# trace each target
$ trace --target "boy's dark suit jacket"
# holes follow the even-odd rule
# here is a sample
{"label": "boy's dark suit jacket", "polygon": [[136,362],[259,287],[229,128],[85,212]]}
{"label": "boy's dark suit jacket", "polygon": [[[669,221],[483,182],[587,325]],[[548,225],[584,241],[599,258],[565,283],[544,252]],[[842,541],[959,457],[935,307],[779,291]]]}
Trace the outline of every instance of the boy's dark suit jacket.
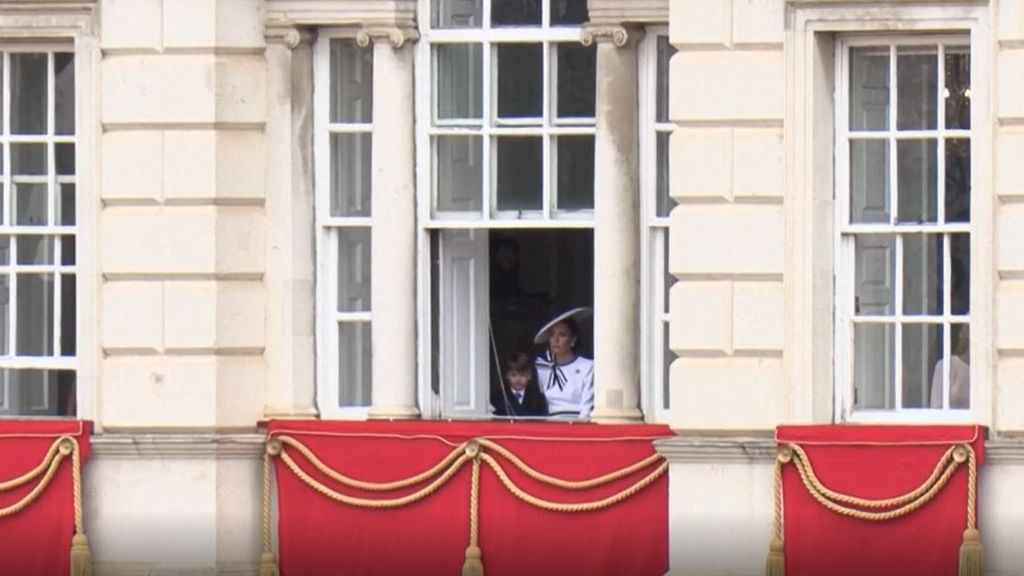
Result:
{"label": "boy's dark suit jacket", "polygon": [[514,393],[510,390],[506,391],[509,403],[513,404],[509,407],[506,403],[505,395],[499,396],[494,403],[496,416],[547,416],[548,412],[546,399],[542,393],[535,387],[531,386],[527,386],[523,398],[522,403],[517,403]]}

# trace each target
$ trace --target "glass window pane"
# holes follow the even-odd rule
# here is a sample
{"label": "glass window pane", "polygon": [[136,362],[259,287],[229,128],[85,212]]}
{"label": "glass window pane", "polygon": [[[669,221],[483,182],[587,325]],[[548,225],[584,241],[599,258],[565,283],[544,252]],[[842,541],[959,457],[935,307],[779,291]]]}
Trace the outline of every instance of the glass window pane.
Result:
{"label": "glass window pane", "polygon": [[60,343],[62,356],[74,356],[76,352],[76,276],[72,274],[62,274],[60,278],[61,282],[61,326]]}
{"label": "glass window pane", "polygon": [[552,25],[569,25],[580,24],[588,21],[589,17],[588,13],[587,0],[550,0],[551,8],[550,21]]}
{"label": "glass window pane", "polygon": [[4,235],[0,235],[0,265],[6,265],[10,263],[10,245],[11,241],[10,236]]}
{"label": "glass window pane", "polygon": [[337,273],[338,311],[345,312],[365,312],[371,310],[371,231],[369,227],[353,227],[338,229],[338,269]]}
{"label": "glass window pane", "polygon": [[670,274],[668,240],[668,230],[662,227],[657,233],[655,241],[662,243],[663,262],[662,260],[663,272],[663,313],[668,314],[670,311],[670,296],[671,288],[676,281],[675,275]]}
{"label": "glass window pane", "polygon": [[76,185],[72,183],[62,183],[58,185],[58,193],[56,197],[57,205],[57,214],[60,225],[74,225],[76,222]]}
{"label": "glass window pane", "polygon": [[670,44],[668,36],[659,36],[657,42],[657,54],[656,89],[656,122],[668,122],[668,115],[670,59],[676,52],[676,48]]}
{"label": "glass window pane", "polygon": [[0,409],[12,414],[34,416],[73,416],[76,412],[76,376],[73,370],[0,369]]}
{"label": "glass window pane", "polygon": [[938,218],[937,177],[937,141],[933,139],[926,140],[901,140],[897,142],[898,202],[897,218],[900,223],[936,223]]}
{"label": "glass window pane", "polygon": [[543,146],[541,137],[498,137],[497,142],[497,210],[541,210],[543,198],[542,166]]}
{"label": "glass window pane", "polygon": [[75,134],[75,91],[74,58],[72,53],[55,53],[54,58],[55,80],[55,133],[61,135],[68,135]]}
{"label": "glass window pane", "polygon": [[672,209],[677,205],[676,201],[671,198],[669,190],[669,148],[670,132],[658,132],[656,136],[656,144],[657,148],[656,153],[657,160],[656,173],[656,217],[667,217]]}
{"label": "glass window pane", "polygon": [[361,47],[352,40],[332,39],[330,45],[330,121],[341,123],[366,123],[372,121],[372,102],[373,72],[372,46]]}
{"label": "glass window pane", "polygon": [[442,211],[478,212],[482,209],[483,187],[482,156],[482,136],[440,136],[435,139],[437,152],[436,163],[437,210]]}
{"label": "glass window pane", "polygon": [[594,205],[594,172],[595,144],[593,136],[561,136],[556,139],[557,151],[557,210],[571,210],[592,209]]}
{"label": "glass window pane", "polygon": [[15,225],[38,226],[43,226],[47,224],[47,195],[48,187],[46,183],[32,184],[19,183],[13,186],[14,192],[14,220]]}
{"label": "glass window pane", "polygon": [[66,143],[57,143],[55,146],[55,166],[57,175],[74,176],[76,171],[75,158],[75,148],[74,144]]}
{"label": "glass window pane", "polygon": [[558,117],[563,118],[593,118],[595,113],[596,79],[596,45],[584,46],[578,43],[562,43],[557,46],[558,75],[557,79]]}
{"label": "glass window pane", "polygon": [[542,0],[491,0],[491,14],[492,26],[517,26],[540,25],[542,12]]}
{"label": "glass window pane", "polygon": [[671,350],[669,346],[669,322],[663,322],[662,336],[663,342],[663,370],[662,374],[663,380],[662,384],[663,390],[663,401],[662,408],[666,410],[670,409],[671,405],[670,399],[671,387],[670,368],[672,363],[677,357]]}
{"label": "glass window pane", "polygon": [[436,46],[438,72],[437,81],[437,118],[442,119],[478,119],[482,117],[482,44],[446,44]]}
{"label": "glass window pane", "polygon": [[897,52],[897,99],[898,103],[897,126],[899,130],[932,129],[937,128],[937,85],[938,63],[936,47],[898,47]]}
{"label": "glass window pane", "polygon": [[970,99],[971,95],[970,86],[970,53],[967,47],[947,47],[945,57],[945,119],[946,127],[950,129],[970,129]]}
{"label": "glass window pane", "polygon": [[948,363],[942,360],[937,361],[932,376],[930,403],[931,408],[944,408],[943,389],[944,382],[948,382],[948,407],[955,409],[966,409],[970,407],[970,337],[968,324],[952,324],[950,329],[951,339],[951,357]]}
{"label": "glass window pane", "polygon": [[498,85],[497,98],[498,116],[502,118],[538,118],[542,116],[543,93],[543,44],[498,44],[497,51]]}
{"label": "glass window pane", "polygon": [[0,355],[10,355],[8,336],[10,328],[10,304],[11,284],[9,274],[0,274]]}
{"label": "glass window pane", "polygon": [[962,139],[946,139],[945,144],[945,221],[950,222],[969,222],[971,214],[970,208],[971,188],[971,157],[970,140]]}
{"label": "glass window pane", "polygon": [[893,315],[895,311],[895,244],[893,235],[860,235],[855,237],[855,295],[854,310],[856,315]]}
{"label": "glass window pane", "polygon": [[371,405],[372,366],[371,361],[371,325],[367,322],[344,322],[338,324],[339,334],[339,407],[362,407]]}
{"label": "glass window pane", "polygon": [[53,355],[53,336],[54,308],[53,304],[54,282],[52,274],[18,274],[16,278],[17,282],[16,323],[16,355],[41,356]]}
{"label": "glass window pane", "polygon": [[856,324],[854,328],[854,347],[855,351],[854,370],[854,407],[858,409],[880,409],[893,408],[895,403],[894,386],[895,363],[894,358],[894,327],[889,324]]}
{"label": "glass window pane", "polygon": [[61,252],[61,264],[67,266],[74,265],[76,260],[76,238],[72,235],[60,236]]}
{"label": "glass window pane", "polygon": [[943,353],[943,326],[939,324],[907,324],[902,326],[902,408],[927,408],[931,406],[931,398],[934,376],[938,376],[939,387],[942,381],[942,365],[940,361]]}
{"label": "glass window pane", "polygon": [[330,136],[331,154],[331,190],[330,207],[332,216],[371,216],[371,171],[372,135],[368,133],[337,133]]}
{"label": "glass window pane", "polygon": [[889,223],[890,216],[889,161],[889,142],[882,140],[855,140],[850,142],[851,166],[850,178],[851,204],[850,223]]}
{"label": "glass window pane", "polygon": [[48,54],[10,54],[11,109],[10,113],[12,134],[45,134],[47,130],[47,78]]}
{"label": "glass window pane", "polygon": [[890,61],[888,48],[871,48],[851,48],[850,53],[851,70],[850,75],[851,86],[850,103],[850,131],[878,131],[887,130],[889,125],[890,103],[889,91]]}
{"label": "glass window pane", "polygon": [[23,235],[17,237],[17,255],[16,260],[17,264],[26,265],[54,264],[53,237],[38,235]]}
{"label": "glass window pane", "polygon": [[970,234],[950,234],[951,288],[951,314],[965,315],[970,313],[970,279],[971,275],[970,268],[971,257],[970,252]]}
{"label": "glass window pane", "polygon": [[903,236],[903,313],[909,315],[922,314],[942,315],[944,294],[943,285],[943,261],[942,236],[938,234],[908,234]]}
{"label": "glass window pane", "polygon": [[480,28],[482,21],[482,0],[433,0],[432,5],[432,26],[436,28]]}
{"label": "glass window pane", "polygon": [[14,176],[43,175],[47,175],[47,148],[46,144],[11,144],[11,155],[12,171]]}

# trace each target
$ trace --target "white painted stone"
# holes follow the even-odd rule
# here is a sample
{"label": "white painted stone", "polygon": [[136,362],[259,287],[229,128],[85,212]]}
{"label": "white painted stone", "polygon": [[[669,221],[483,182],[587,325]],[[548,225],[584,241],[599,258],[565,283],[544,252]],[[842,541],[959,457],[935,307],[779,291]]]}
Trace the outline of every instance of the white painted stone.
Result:
{"label": "white painted stone", "polygon": [[996,245],[996,265],[998,271],[1013,272],[1024,271],[1024,236],[1021,232],[1024,228],[1024,204],[1003,204],[996,209],[996,231],[995,235]]}
{"label": "white painted stone", "polygon": [[223,349],[238,349],[257,350],[265,347],[266,337],[266,295],[262,283],[257,281],[229,281],[217,283],[216,347]]}
{"label": "white painted stone", "polygon": [[221,246],[216,233],[217,226],[216,207],[144,207],[107,208],[101,214],[100,248],[102,268],[105,273],[122,273],[139,274],[212,273],[216,271],[216,255]]}
{"label": "white painted stone", "polygon": [[672,319],[669,329],[669,346],[676,354],[686,351],[714,351],[728,354],[732,352],[733,328],[733,294],[731,282],[707,282],[683,280],[674,283],[670,291],[670,311]]}
{"label": "white painted stone", "polygon": [[105,282],[102,287],[101,324],[103,348],[107,350],[116,349],[156,352],[163,348],[163,325],[164,315],[162,287],[159,282]]}
{"label": "white painted stone", "polygon": [[734,45],[751,44],[782,43],[784,34],[784,22],[785,8],[783,0],[732,0],[732,36]]}
{"label": "white painted stone", "polygon": [[165,344],[168,349],[177,351],[198,350],[212,351],[216,345],[218,316],[217,303],[217,283],[213,281],[165,281],[164,293],[166,316],[164,331]]}
{"label": "white painted stone", "polygon": [[158,202],[162,197],[162,180],[163,176],[162,155],[162,133],[153,131],[111,131],[103,134],[101,148],[102,166],[101,194],[104,199]]}
{"label": "white painted stone", "polygon": [[1024,358],[1016,357],[1003,357],[998,359],[995,377],[996,377],[995,396],[997,400],[994,404],[995,408],[995,427],[1001,431],[1024,431]]}
{"label": "white painted stone", "polygon": [[997,24],[997,36],[1000,41],[1019,41],[1024,40],[1024,0],[997,0],[996,4],[997,14],[995,19]]}
{"label": "white painted stone", "polygon": [[670,425],[675,429],[740,430],[770,430],[786,419],[782,358],[721,358],[679,358],[673,362],[670,369],[672,409]]}
{"label": "white painted stone", "polygon": [[216,17],[216,30],[218,46],[247,47],[261,47],[265,45],[264,31],[265,27],[265,8],[263,2],[256,2],[254,7],[252,0],[217,0]]}
{"label": "white painted stone", "polygon": [[218,358],[217,372],[216,413],[218,426],[253,428],[263,419],[263,411],[266,392],[266,364],[261,356],[222,356]]}
{"label": "white painted stone", "polygon": [[732,193],[734,197],[770,197],[781,198],[785,191],[785,157],[783,136],[781,130],[773,129],[734,129],[733,134],[732,176],[733,188]]}
{"label": "white painted stone", "polygon": [[266,107],[266,59],[261,55],[232,55],[218,57],[215,65],[216,77],[216,119],[221,122],[258,123],[265,122],[267,112]]}
{"label": "white painted stone", "polygon": [[781,120],[785,113],[785,71],[783,51],[682,51],[672,58],[670,65],[670,119],[679,122],[694,121]]}
{"label": "white painted stone", "polygon": [[162,48],[162,27],[161,8],[162,0],[103,0],[100,15],[100,31],[101,45],[103,49],[127,48],[146,48],[155,50]]}
{"label": "white painted stone", "polygon": [[103,375],[100,412],[103,426],[138,427],[174,427],[186,429],[190,427],[210,427],[216,423],[217,362],[214,356],[187,356],[183,357],[109,357],[103,360],[101,370]]}
{"label": "white painted stone", "polygon": [[265,237],[266,215],[262,208],[250,207],[222,207],[218,213],[216,228],[216,264],[218,272],[228,273],[262,274],[265,266]]}
{"label": "white painted stone", "polygon": [[187,122],[211,122],[215,120],[215,57],[211,55],[119,55],[105,57],[101,66],[102,88],[102,121],[106,123]]}
{"label": "white painted stone", "polygon": [[998,350],[1024,350],[1024,281],[1003,281],[998,284],[996,296],[995,318],[996,322],[995,345]]}
{"label": "white painted stone", "polygon": [[995,177],[996,193],[1001,196],[1024,196],[1024,164],[1021,160],[1024,156],[1024,131],[1012,128],[1003,128],[998,131],[995,146]]}
{"label": "white painted stone", "polygon": [[1024,532],[1024,518],[1019,507],[1011,504],[1019,501],[1020,488],[1024,482],[1024,466],[1016,465],[986,465],[981,470],[979,477],[978,513],[979,529],[982,535],[984,548],[985,572],[995,576],[1013,576],[1020,573],[1021,568],[1024,564],[1024,547],[1019,545],[1019,539],[1014,536]]}
{"label": "white painted stone", "polygon": [[251,0],[172,0],[164,2],[164,42],[167,47],[259,47],[263,45],[263,30],[264,12],[262,3]]}
{"label": "white painted stone", "polygon": [[685,204],[673,209],[670,219],[670,272],[677,275],[688,274],[781,274],[783,267],[783,212],[780,205],[697,205]]}
{"label": "white painted stone", "polygon": [[783,286],[781,282],[736,282],[733,286],[732,330],[733,334],[732,347],[737,350],[748,351],[781,351],[784,347],[785,307]]}
{"label": "white painted stone", "polygon": [[1024,91],[1024,49],[1009,50],[1004,49],[997,52],[997,66],[995,74],[996,86],[996,112],[999,119],[1018,118],[1024,118],[1024,100],[1020,96]]}
{"label": "white painted stone", "polygon": [[164,133],[164,198],[169,201],[208,199],[214,198],[217,194],[216,177],[218,158],[216,151],[216,132],[212,130],[171,130]]}
{"label": "white painted stone", "polygon": [[261,132],[244,130],[219,131],[216,136],[216,194],[218,198],[235,200],[246,199],[262,199],[265,195],[267,166],[265,138]]}
{"label": "white painted stone", "polygon": [[716,128],[681,128],[674,131],[670,137],[670,172],[673,176],[670,180],[670,194],[675,199],[693,198],[718,198],[731,199],[733,188],[731,164],[732,164],[732,130]]}
{"label": "white painted stone", "polygon": [[731,6],[732,0],[675,0],[670,3],[670,41],[676,45],[699,44],[715,44],[725,46],[729,45],[731,41]]}
{"label": "white painted stone", "polygon": [[228,460],[222,459],[216,462],[217,472],[216,494],[217,508],[216,526],[217,538],[217,557],[220,564],[235,563],[251,564],[254,560],[259,558],[262,551],[262,464],[259,460],[237,459]]}

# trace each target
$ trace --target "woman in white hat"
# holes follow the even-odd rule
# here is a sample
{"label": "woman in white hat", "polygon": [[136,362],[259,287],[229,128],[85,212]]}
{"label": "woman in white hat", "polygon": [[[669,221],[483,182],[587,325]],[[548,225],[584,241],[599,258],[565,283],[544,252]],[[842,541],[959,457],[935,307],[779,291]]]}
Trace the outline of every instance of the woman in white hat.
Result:
{"label": "woman in white hat", "polygon": [[539,382],[547,400],[549,416],[586,419],[593,410],[594,400],[593,360],[578,355],[575,350],[579,344],[580,331],[577,319],[590,315],[590,308],[576,308],[556,317],[539,331],[534,339],[535,343],[547,343],[546,352],[536,359],[536,366]]}

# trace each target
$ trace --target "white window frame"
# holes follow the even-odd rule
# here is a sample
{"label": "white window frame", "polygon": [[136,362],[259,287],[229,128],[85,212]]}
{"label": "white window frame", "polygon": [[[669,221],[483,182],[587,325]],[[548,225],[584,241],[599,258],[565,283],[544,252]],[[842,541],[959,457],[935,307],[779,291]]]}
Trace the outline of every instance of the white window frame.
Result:
{"label": "white window frame", "polygon": [[[836,418],[842,422],[865,423],[903,422],[908,423],[955,423],[972,421],[980,383],[972,363],[971,409],[900,408],[876,409],[855,409],[853,392],[855,359],[854,341],[855,237],[875,233],[891,234],[894,238],[908,233],[923,232],[941,234],[944,249],[943,286],[949,286],[951,271],[948,233],[968,233],[971,240],[971,306],[967,315],[952,315],[950,311],[950,294],[945,295],[943,314],[903,316],[902,295],[903,278],[901,242],[897,240],[894,247],[894,314],[861,319],[857,322],[895,326],[894,375],[893,392],[897,405],[902,404],[902,326],[905,321],[943,327],[943,350],[941,358],[951,358],[951,326],[967,320],[968,327],[977,324],[973,306],[981,295],[974,293],[977,255],[975,230],[977,197],[985,193],[985,188],[979,188],[972,173],[972,217],[970,223],[914,224],[850,224],[850,158],[849,101],[850,49],[858,47],[888,47],[890,51],[890,95],[898,90],[895,53],[900,46],[937,45],[939,62],[937,94],[942,94],[944,86],[944,48],[951,45],[966,46],[971,52],[972,129],[950,130],[943,127],[945,105],[937,106],[937,128],[933,130],[896,131],[896,98],[890,98],[889,126],[876,136],[890,143],[889,162],[890,182],[897,178],[896,140],[904,138],[936,138],[941,142],[948,137],[970,138],[972,165],[981,160],[976,151],[978,113],[975,103],[987,93],[980,85],[977,60],[970,36],[966,34],[902,34],[881,36],[848,35],[837,38],[835,56],[836,91],[835,114],[835,290],[834,297],[836,366],[835,370]],[[939,145],[937,161],[937,193],[939,222],[944,212],[944,147]],[[890,192],[890,211],[896,211],[899,191],[894,187]],[[943,404],[948,404],[948,368],[944,376]],[[972,355],[983,356],[976,343],[972,343]]]}

